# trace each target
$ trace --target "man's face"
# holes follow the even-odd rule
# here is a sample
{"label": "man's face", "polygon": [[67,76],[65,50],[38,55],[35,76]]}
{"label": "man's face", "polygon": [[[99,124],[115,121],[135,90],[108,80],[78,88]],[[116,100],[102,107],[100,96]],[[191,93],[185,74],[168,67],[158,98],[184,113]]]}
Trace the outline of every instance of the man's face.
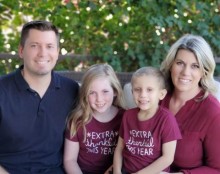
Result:
{"label": "man's face", "polygon": [[24,65],[24,73],[25,73],[31,76],[38,76],[47,75],[51,73],[51,71],[54,67],[57,61],[59,53],[59,49],[57,43],[57,39],[56,34],[52,31],[40,31],[35,29],[31,29],[25,42],[24,47],[20,46],[19,49],[19,54],[22,59],[23,59]]}

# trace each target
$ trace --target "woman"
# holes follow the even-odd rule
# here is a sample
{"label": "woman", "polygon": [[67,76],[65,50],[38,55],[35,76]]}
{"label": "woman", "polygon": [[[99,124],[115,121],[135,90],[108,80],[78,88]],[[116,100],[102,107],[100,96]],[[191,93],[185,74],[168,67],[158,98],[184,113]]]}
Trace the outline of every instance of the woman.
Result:
{"label": "woman", "polygon": [[213,77],[215,67],[215,63],[211,49],[209,45],[202,37],[188,34],[180,38],[177,42],[173,44],[161,66],[161,70],[165,75],[169,84],[169,92],[165,98],[161,103],[161,105],[167,107],[175,116],[182,134],[182,140],[178,140],[175,158],[171,168],[171,173],[182,174],[220,174],[220,105],[217,99],[213,96],[216,91],[216,84]]}

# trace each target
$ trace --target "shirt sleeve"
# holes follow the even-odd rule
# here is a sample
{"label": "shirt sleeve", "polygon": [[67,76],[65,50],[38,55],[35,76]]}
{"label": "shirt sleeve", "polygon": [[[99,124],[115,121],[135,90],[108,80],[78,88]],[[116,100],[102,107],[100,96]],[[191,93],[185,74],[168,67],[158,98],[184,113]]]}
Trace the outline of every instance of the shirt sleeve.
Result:
{"label": "shirt sleeve", "polygon": [[164,123],[164,129],[162,133],[162,139],[163,143],[165,143],[176,140],[182,139],[182,135],[181,134],[177,123],[175,117],[171,114],[170,113],[167,117],[166,121]]}
{"label": "shirt sleeve", "polygon": [[66,128],[65,133],[65,138],[69,140],[74,142],[78,142],[79,140],[78,141],[78,137],[79,129],[78,131],[72,138],[70,134],[70,129]]}

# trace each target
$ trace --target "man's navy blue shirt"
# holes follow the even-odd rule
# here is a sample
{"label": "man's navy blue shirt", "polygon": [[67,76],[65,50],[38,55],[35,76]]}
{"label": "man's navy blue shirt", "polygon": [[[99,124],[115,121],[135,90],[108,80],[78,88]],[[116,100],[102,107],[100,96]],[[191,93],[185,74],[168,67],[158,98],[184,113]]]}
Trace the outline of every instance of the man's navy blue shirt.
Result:
{"label": "man's navy blue shirt", "polygon": [[21,74],[21,69],[20,69],[10,74],[0,78],[0,164],[10,172],[21,170],[27,170],[27,173],[42,173],[58,168],[62,165],[63,151],[64,132],[66,124],[66,120],[68,115],[77,101],[79,86],[75,81],[61,76],[53,72],[52,73],[52,80],[46,92],[41,99],[38,93],[31,89]]}

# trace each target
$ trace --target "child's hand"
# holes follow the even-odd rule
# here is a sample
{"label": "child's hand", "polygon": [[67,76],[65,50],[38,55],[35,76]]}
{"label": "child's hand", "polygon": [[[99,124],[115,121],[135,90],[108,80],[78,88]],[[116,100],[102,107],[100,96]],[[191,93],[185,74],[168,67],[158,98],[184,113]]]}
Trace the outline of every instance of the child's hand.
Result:
{"label": "child's hand", "polygon": [[112,166],[110,167],[106,170],[104,174],[113,174],[113,167]]}

